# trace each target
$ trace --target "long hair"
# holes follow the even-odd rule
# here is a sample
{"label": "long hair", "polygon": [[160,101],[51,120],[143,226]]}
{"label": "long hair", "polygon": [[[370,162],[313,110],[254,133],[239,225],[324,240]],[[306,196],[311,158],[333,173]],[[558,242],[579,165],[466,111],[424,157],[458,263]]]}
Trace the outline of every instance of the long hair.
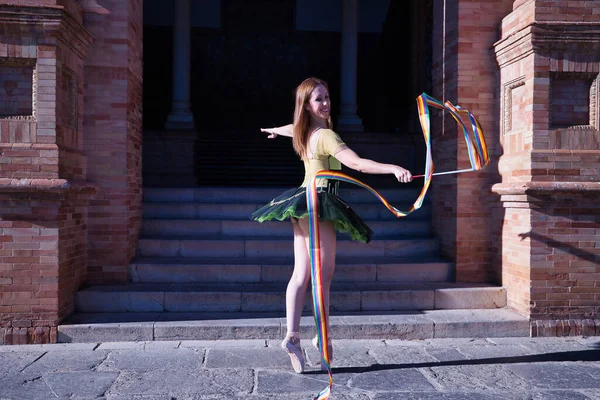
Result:
{"label": "long hair", "polygon": [[[323,85],[328,90],[328,86],[326,82],[318,78],[310,77],[301,82],[296,89],[296,95],[294,116],[293,123],[293,147],[295,151],[301,159],[305,159],[307,155],[307,150],[311,117],[309,112],[306,108],[306,104],[309,102],[312,91],[319,85]],[[329,117],[327,121],[327,126],[330,130],[332,126],[331,116]]]}

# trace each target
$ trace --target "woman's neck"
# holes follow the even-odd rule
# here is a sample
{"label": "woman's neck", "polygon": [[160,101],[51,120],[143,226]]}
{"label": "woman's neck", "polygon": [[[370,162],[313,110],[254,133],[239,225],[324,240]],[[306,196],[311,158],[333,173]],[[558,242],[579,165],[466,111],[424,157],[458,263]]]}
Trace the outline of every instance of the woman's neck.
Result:
{"label": "woman's neck", "polygon": [[316,130],[319,129],[327,128],[327,121],[323,120],[317,121],[312,120],[311,123],[309,127],[309,131],[311,132]]}

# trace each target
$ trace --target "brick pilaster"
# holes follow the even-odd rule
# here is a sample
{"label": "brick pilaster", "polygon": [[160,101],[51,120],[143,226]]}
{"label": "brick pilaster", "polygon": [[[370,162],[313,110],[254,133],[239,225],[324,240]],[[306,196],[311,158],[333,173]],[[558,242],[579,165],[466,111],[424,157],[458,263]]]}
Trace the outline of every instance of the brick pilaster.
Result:
{"label": "brick pilaster", "polygon": [[[493,1],[458,1],[434,2],[433,47],[433,97],[443,101],[448,100],[469,110],[477,117],[483,128],[492,159],[490,164],[484,171],[434,177],[432,182],[433,212],[433,224],[436,235],[440,238],[442,253],[456,262],[456,280],[461,281],[484,282],[499,281],[499,273],[494,267],[494,250],[492,239],[492,218],[490,210],[495,200],[489,196],[491,185],[497,181],[497,111],[496,107],[497,87],[497,68],[490,50],[499,37],[497,26],[503,17],[512,10],[513,0]],[[439,111],[432,110],[432,125],[434,160],[438,172],[469,168],[470,166],[462,132],[452,117]]]}
{"label": "brick pilaster", "polygon": [[0,6],[0,69],[5,90],[0,118],[0,344],[25,343],[40,343],[56,341],[56,325],[73,311],[75,294],[85,280],[87,264],[87,203],[95,188],[86,182],[86,161],[82,149],[81,118],[83,81],[83,63],[91,38],[82,25],[75,1],[64,1],[61,6],[54,3],[18,2]]}
{"label": "brick pilaster", "polygon": [[595,2],[530,0],[521,2],[502,22],[503,38],[494,45],[500,71],[500,137],[503,154],[498,165],[503,181],[492,188],[500,196],[504,208],[497,216],[501,228],[497,236],[502,252],[502,280],[507,289],[509,306],[532,319],[532,336],[592,334],[596,332],[594,319],[600,311],[598,285],[600,253],[597,248],[597,236],[600,231],[600,215],[595,204],[600,192],[597,173],[600,167],[599,116],[599,77],[600,26],[597,22],[600,5]]}
{"label": "brick pilaster", "polygon": [[88,158],[89,172],[88,179],[99,187],[99,194],[90,202],[89,217],[89,283],[124,282],[128,280],[128,264],[135,254],[138,236],[141,224],[141,205],[142,187],[141,174],[142,108],[142,0],[106,0],[102,5],[112,12],[106,16],[86,13],[84,23],[95,39],[85,65],[84,118],[85,151]]}

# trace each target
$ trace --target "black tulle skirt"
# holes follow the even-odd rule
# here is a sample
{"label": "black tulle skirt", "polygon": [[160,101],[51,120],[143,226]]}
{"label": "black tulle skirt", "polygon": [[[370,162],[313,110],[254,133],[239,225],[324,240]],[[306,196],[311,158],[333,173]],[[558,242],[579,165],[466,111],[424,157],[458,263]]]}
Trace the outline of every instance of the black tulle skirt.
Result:
{"label": "black tulle skirt", "polygon": [[[368,226],[349,205],[336,195],[329,192],[324,188],[318,190],[318,215],[320,220],[325,220],[332,221],[336,230],[340,232],[348,233],[352,239],[368,243],[371,239],[372,231]],[[302,218],[308,216],[305,186],[288,190],[275,198],[270,202],[252,213],[251,219],[260,222],[275,220],[281,221],[292,218]]]}

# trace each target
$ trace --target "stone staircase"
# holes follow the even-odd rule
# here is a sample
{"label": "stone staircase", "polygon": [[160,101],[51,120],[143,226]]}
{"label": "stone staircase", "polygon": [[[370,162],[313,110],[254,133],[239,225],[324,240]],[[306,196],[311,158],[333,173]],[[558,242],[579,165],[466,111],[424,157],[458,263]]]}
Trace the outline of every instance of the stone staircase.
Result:
{"label": "stone staircase", "polygon": [[[224,321],[229,333],[225,334],[213,326],[208,338],[237,336],[229,331],[238,323],[241,327],[251,320],[260,325],[260,318],[283,318],[285,309],[285,288],[293,267],[292,227],[289,222],[275,222],[258,223],[249,219],[250,213],[284,190],[277,188],[195,188],[183,189],[145,188],[144,193],[144,216],[137,257],[130,265],[132,282],[126,285],[92,286],[78,292],[76,302],[77,314],[58,328],[64,341],[78,341],[74,326],[91,322],[119,322],[168,320],[172,325],[176,321]],[[421,209],[404,218],[397,219],[370,193],[362,189],[342,186],[341,195],[365,220],[374,231],[373,240],[368,244],[351,241],[347,235],[338,235],[336,270],[331,293],[331,316],[351,316],[421,314],[443,310],[462,312],[466,310],[503,310],[506,305],[505,288],[490,285],[453,283],[453,264],[439,255],[437,238],[431,235],[431,205],[426,201]],[[407,210],[421,189],[413,188],[385,189],[380,193],[398,208]],[[312,296],[306,295],[305,311],[308,317],[312,308]],[[185,333],[186,338],[207,338],[205,330],[203,334]]]}

